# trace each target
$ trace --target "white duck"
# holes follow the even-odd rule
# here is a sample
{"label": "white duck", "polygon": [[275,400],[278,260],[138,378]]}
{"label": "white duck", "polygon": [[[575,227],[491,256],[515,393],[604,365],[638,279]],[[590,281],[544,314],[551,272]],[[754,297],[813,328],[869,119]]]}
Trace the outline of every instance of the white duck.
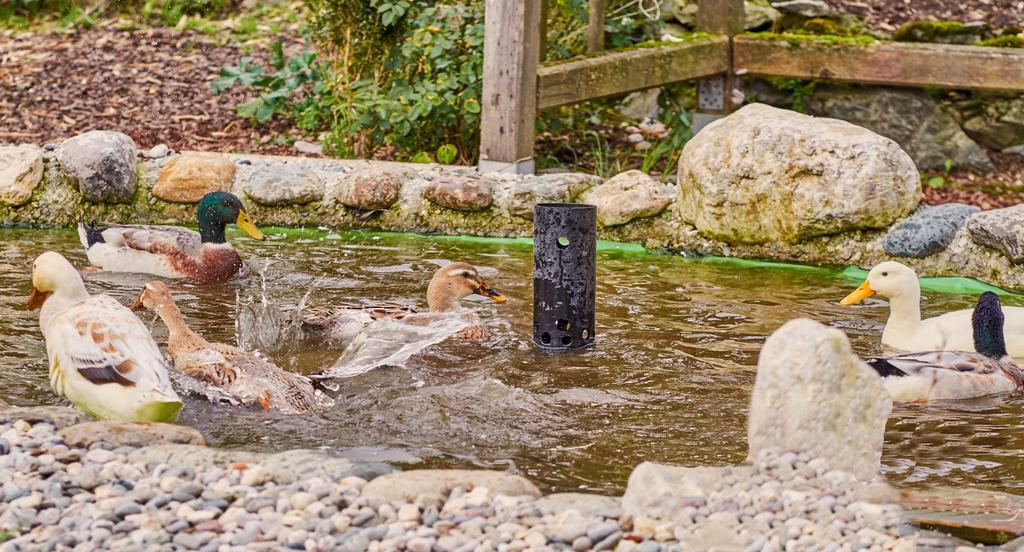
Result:
{"label": "white duck", "polygon": [[1024,371],[1007,354],[1003,333],[1004,318],[998,296],[991,292],[985,292],[980,297],[972,315],[972,337],[978,352],[946,351],[922,352],[883,358],[867,359],[868,363],[883,377],[884,385],[895,402],[920,402],[932,400],[951,400],[972,398],[1014,391],[1024,386]]}
{"label": "white duck", "polygon": [[[842,305],[849,306],[877,294],[889,300],[890,312],[882,337],[882,345],[904,351],[975,351],[972,333],[972,310],[955,311],[922,321],[920,311],[920,287],[917,275],[910,267],[894,261],[886,261],[872,268],[867,278],[860,286],[841,301]],[[1005,307],[1004,312],[1006,322],[1004,330],[1010,356],[1024,360],[1024,307]]]}
{"label": "white duck", "polygon": [[41,254],[34,262],[32,277],[33,291],[27,305],[31,309],[40,308],[40,327],[46,342],[52,388],[57,395],[66,397],[77,407],[96,419],[161,421],[174,421],[183,404],[170,384],[167,362],[144,324],[128,308],[106,295],[89,295],[77,270],[61,255],[52,251]]}

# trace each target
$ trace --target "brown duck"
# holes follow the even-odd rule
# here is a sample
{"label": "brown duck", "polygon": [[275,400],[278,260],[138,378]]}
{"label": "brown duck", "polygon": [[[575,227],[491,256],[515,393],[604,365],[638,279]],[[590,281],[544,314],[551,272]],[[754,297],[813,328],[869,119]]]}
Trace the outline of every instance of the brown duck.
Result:
{"label": "brown duck", "polygon": [[230,345],[209,342],[194,332],[187,326],[166,285],[162,282],[155,281],[147,284],[133,308],[145,308],[157,312],[169,330],[168,350],[176,370],[198,380],[223,389],[234,396],[244,404],[258,404],[265,410],[274,410],[286,413],[310,412],[317,408],[315,392],[308,378],[281,369],[265,358]]}
{"label": "brown duck", "polygon": [[[365,326],[375,320],[386,318],[401,320],[405,323],[426,326],[441,319],[440,313],[451,313],[461,310],[461,300],[473,294],[484,296],[498,303],[506,302],[506,298],[487,284],[474,266],[463,262],[455,262],[440,268],[435,272],[428,286],[426,312],[415,306],[397,303],[387,303],[367,306],[315,307],[301,314],[300,324],[306,338],[328,342],[334,345],[346,346]],[[486,327],[480,323],[475,313],[466,312],[459,315],[473,324],[457,332],[455,338],[477,342],[485,340],[488,335]]]}

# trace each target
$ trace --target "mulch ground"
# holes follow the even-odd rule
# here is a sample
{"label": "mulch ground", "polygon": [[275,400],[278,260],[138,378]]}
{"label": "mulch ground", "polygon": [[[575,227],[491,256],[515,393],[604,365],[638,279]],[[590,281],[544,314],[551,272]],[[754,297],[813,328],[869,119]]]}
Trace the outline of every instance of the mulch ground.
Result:
{"label": "mulch ground", "polygon": [[1019,0],[825,0],[834,9],[863,16],[869,27],[891,31],[904,23],[920,20],[973,21],[985,21],[994,29],[1002,29],[1009,25],[1024,25],[1024,2]]}
{"label": "mulch ground", "polygon": [[[234,106],[251,98],[252,93],[236,89],[215,97],[210,86],[221,66],[237,64],[243,53],[238,45],[221,45],[199,32],[160,28],[125,31],[110,26],[65,33],[51,32],[0,35],[0,143],[58,143],[63,139],[89,130],[108,129],[128,133],[142,149],[163,143],[177,150],[241,151],[272,154],[295,153],[290,146],[259,142],[264,137],[287,131],[289,125],[283,121],[259,128],[237,117]],[[265,49],[252,53],[259,59]]]}

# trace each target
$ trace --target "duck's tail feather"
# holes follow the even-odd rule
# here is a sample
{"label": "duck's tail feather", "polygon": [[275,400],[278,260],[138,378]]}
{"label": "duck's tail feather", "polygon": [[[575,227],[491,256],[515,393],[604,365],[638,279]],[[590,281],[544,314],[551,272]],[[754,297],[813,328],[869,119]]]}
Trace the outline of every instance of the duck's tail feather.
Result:
{"label": "duck's tail feather", "polygon": [[903,377],[907,376],[907,373],[891,363],[885,358],[869,358],[865,360],[882,378],[893,377]]}
{"label": "duck's tail feather", "polygon": [[107,229],[107,228],[95,223],[86,223],[80,222],[78,225],[78,231],[81,243],[87,249],[96,243],[104,243],[105,241],[102,232]]}

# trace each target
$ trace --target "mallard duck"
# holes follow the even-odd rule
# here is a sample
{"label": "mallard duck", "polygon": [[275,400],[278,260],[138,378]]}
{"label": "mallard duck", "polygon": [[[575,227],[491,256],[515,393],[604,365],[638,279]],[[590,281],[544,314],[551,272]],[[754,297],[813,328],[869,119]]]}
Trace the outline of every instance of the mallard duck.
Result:
{"label": "mallard duck", "polygon": [[[428,325],[441,317],[437,314],[458,312],[462,309],[461,300],[473,294],[484,296],[498,303],[505,302],[506,298],[487,284],[474,266],[463,262],[455,262],[441,267],[434,274],[427,289],[427,312],[423,311],[415,306],[397,303],[390,303],[367,306],[348,306],[337,308],[314,308],[301,313],[301,326],[306,338],[321,340],[342,346],[346,345],[370,322],[383,318],[399,319],[406,323],[418,325]],[[456,333],[456,338],[471,341],[482,341],[487,338],[487,328],[479,323],[474,312],[460,313],[471,325]]]}
{"label": "mallard duck", "polygon": [[40,309],[40,328],[45,339],[50,368],[50,381],[55,394],[66,397],[77,407],[96,419],[107,420],[140,420],[169,422],[174,420],[183,405],[170,383],[167,363],[145,325],[127,308],[107,295],[90,296],[78,272],[67,259],[55,252],[45,252],[34,261],[32,276],[33,290],[27,305],[29,309]]}
{"label": "mallard duck", "polygon": [[225,239],[225,225],[233,223],[254,239],[263,241],[264,235],[253,223],[237,196],[225,192],[212,192],[204,196],[197,207],[199,233],[182,227],[146,225],[123,225],[109,224],[98,226],[79,223],[78,228],[81,242],[87,250],[87,257],[92,265],[108,271],[145,273],[170,278],[186,278],[199,283],[221,282],[231,277],[243,266],[242,259]]}
{"label": "mallard duck", "polygon": [[[882,345],[903,351],[938,351],[945,350],[974,351],[974,343],[971,338],[972,334],[971,310],[955,311],[922,321],[920,313],[920,288],[917,275],[910,267],[894,261],[886,261],[872,268],[867,278],[860,286],[841,301],[840,305],[849,306],[877,294],[889,300],[890,313],[882,335]],[[1005,333],[1009,347],[1009,354],[1015,358],[1024,359],[1024,307],[1008,307],[1004,309],[1006,318]]]}
{"label": "mallard duck", "polygon": [[990,291],[980,296],[972,316],[972,335],[977,352],[947,351],[922,352],[883,358],[874,358],[867,361],[884,379],[884,385],[895,402],[915,402],[935,400],[965,399],[1014,391],[1024,386],[1024,370],[1007,355],[1003,330],[1004,319],[998,296]]}
{"label": "mallard duck", "polygon": [[224,389],[244,404],[258,404],[265,410],[275,410],[287,413],[309,412],[317,408],[315,392],[309,380],[303,376],[282,370],[267,359],[227,344],[209,342],[194,332],[187,326],[166,285],[162,282],[155,281],[146,284],[133,308],[145,308],[156,312],[168,328],[168,350],[176,370],[198,380]]}

